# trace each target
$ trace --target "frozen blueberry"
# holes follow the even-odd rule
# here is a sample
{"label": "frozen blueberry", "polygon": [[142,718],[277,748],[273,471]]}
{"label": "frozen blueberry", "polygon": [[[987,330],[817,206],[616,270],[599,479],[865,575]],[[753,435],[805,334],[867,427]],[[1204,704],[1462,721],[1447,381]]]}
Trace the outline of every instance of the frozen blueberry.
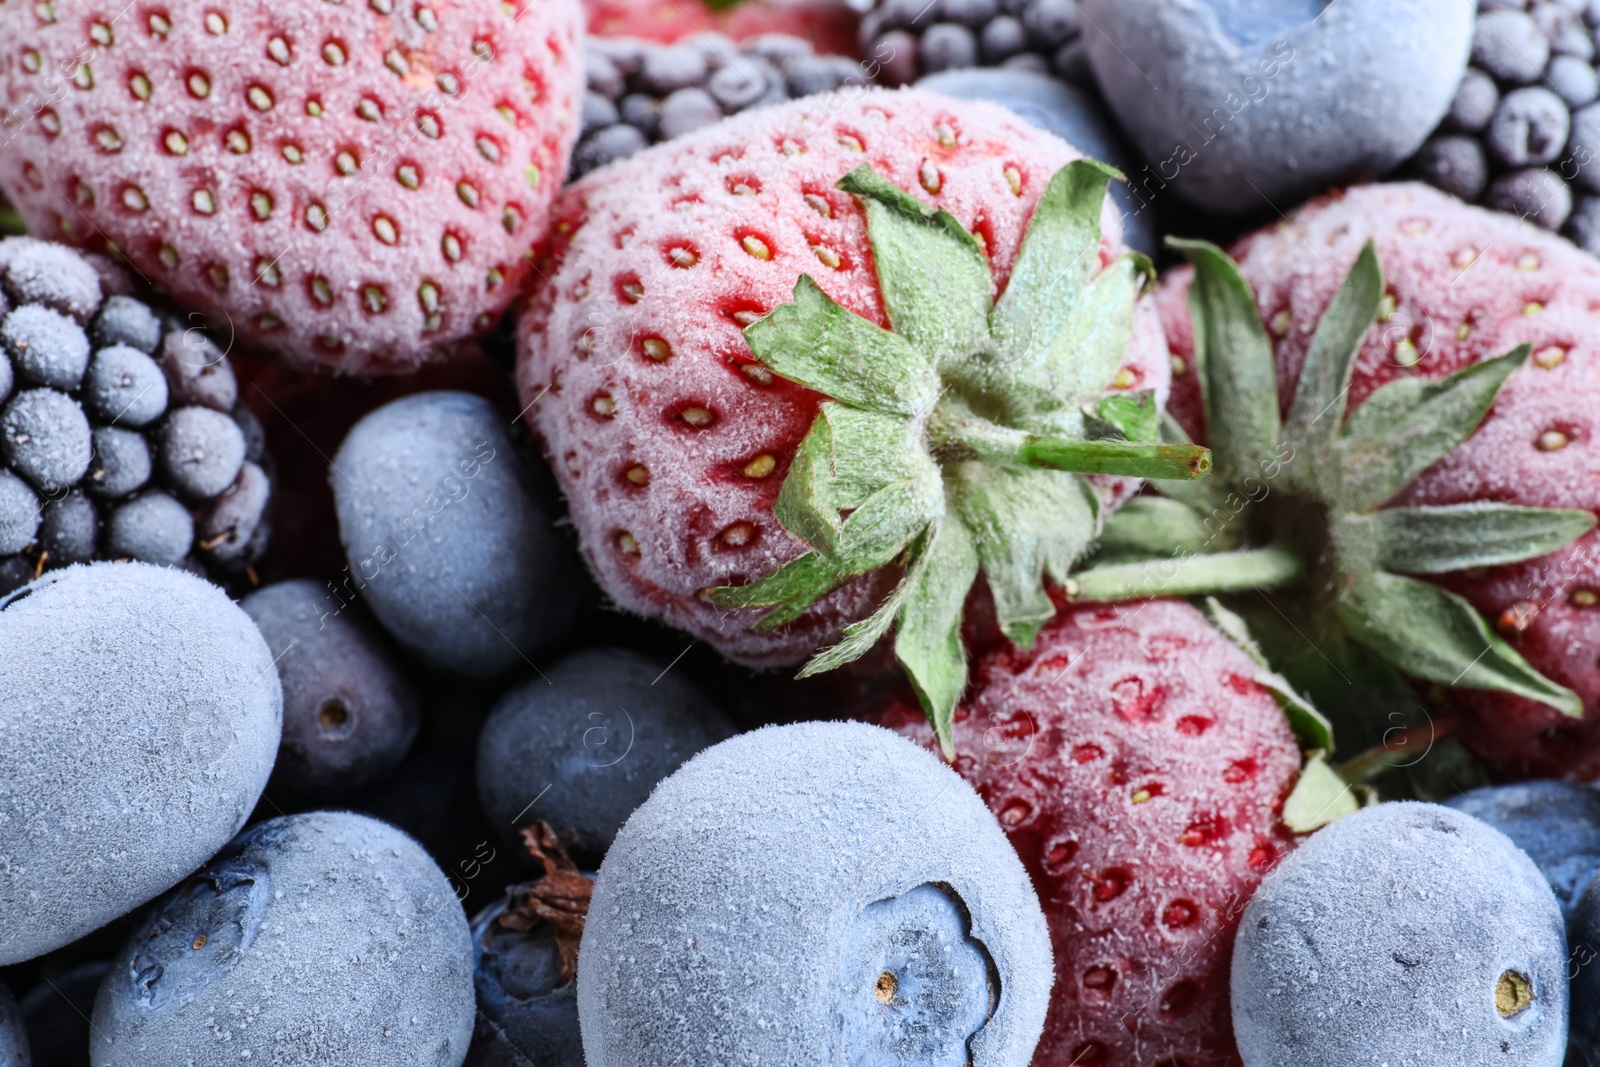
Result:
{"label": "frozen blueberry", "polygon": [[90,327],[90,335],[96,349],[124,344],[149,354],[154,354],[161,342],[162,330],[161,322],[150,308],[140,301],[126,295],[114,295],[107,298]]}
{"label": "frozen blueberry", "polygon": [[[730,111],[735,111],[751,105],[765,93],[773,71],[763,63],[746,59],[723,67],[710,77],[707,88],[717,103]],[[666,116],[664,112],[662,119],[665,124]]]}
{"label": "frozen blueberry", "polygon": [[619,104],[619,112],[624,123],[635,128],[649,139],[655,137],[658,131],[659,119],[659,101],[645,93],[634,93],[623,97]]}
{"label": "frozen blueberry", "polygon": [[466,918],[444,874],[413,839],[385,823],[347,812],[317,812],[276,818],[248,830],[161,901],[114,959],[93,1011],[94,1063],[130,1067],[238,1067],[239,1063],[306,1067],[334,1063],[456,1067],[465,1055],[473,1025],[472,951]]}
{"label": "frozen blueberry", "polygon": [[[97,990],[109,967],[109,961],[98,960],[76,965],[41,980],[19,1003],[24,1027],[33,1052],[36,1067],[89,1067],[90,1030],[89,1023]],[[0,1065],[11,1067],[1,1058]]]}
{"label": "frozen blueberry", "polygon": [[510,893],[475,916],[471,923],[475,961],[475,983],[479,1021],[466,1067],[584,1067],[575,981],[563,982],[559,950],[552,928],[542,922],[529,931],[502,927],[498,921],[514,900]]}
{"label": "frozen blueberry", "polygon": [[1439,134],[1429,139],[1419,151],[1413,162],[1419,177],[1430,184],[1468,202],[1476,201],[1483,192],[1488,182],[1488,163],[1481,145],[1477,139],[1463,134]]}
{"label": "frozen blueberry", "polygon": [[0,598],[27,585],[35,579],[36,562],[25,555],[19,554],[0,558]]}
{"label": "frozen blueberry", "polygon": [[613,124],[619,120],[616,106],[609,98],[591,90],[585,92],[582,100],[581,113],[582,129],[594,129]]}
{"label": "frozen blueberry", "polygon": [[639,72],[639,80],[643,87],[654,94],[662,96],[679,89],[703,84],[708,74],[706,63],[700,51],[686,44],[669,47],[649,49],[644,53]]}
{"label": "frozen blueberry", "polygon": [[1493,826],[1512,840],[1543,871],[1563,912],[1571,912],[1590,877],[1600,866],[1600,792],[1592,786],[1557,780],[1538,780],[1476,789],[1445,802],[1449,806]]}
{"label": "frozen blueberry", "polygon": [[974,66],[977,61],[977,40],[971,30],[960,24],[946,22],[933,25],[922,37],[920,45],[923,69],[931,73]]}
{"label": "frozen blueberry", "polygon": [[1082,16],[1074,0],[1031,0],[1024,9],[1022,17],[1023,24],[1033,42],[1043,49],[1053,50],[1080,33],[1082,25]]}
{"label": "frozen blueberry", "polygon": [[1545,82],[1569,107],[1579,107],[1592,102],[1600,95],[1600,76],[1588,62],[1569,56],[1554,57],[1546,71]]}
{"label": "frozen blueberry", "polygon": [[49,389],[32,389],[17,393],[0,413],[0,451],[13,469],[40,491],[52,493],[72,485],[85,474],[91,454],[90,425],[79,405],[65,394]]}
{"label": "frozen blueberry", "polygon": [[1600,103],[1591,104],[1573,112],[1567,149],[1570,162],[1562,164],[1575,184],[1590,192],[1600,193]]}
{"label": "frozen blueberry", "polygon": [[1566,944],[1560,910],[1541,871],[1505,835],[1464,813],[1436,805],[1400,801],[1364,809],[1318,831],[1267,876],[1243,912],[1233,956],[1231,994],[1235,1034],[1245,1067],[1293,1063],[1316,1067],[1346,1067],[1353,1064],[1518,1064],[1527,1067],[1560,1067],[1565,1049],[1567,1002]]}
{"label": "frozen blueberry", "polygon": [[704,89],[697,87],[687,87],[672,91],[661,103],[658,115],[660,137],[664,139],[673,139],[722,119],[722,111],[714,98]]}
{"label": "frozen blueberry", "polygon": [[188,554],[194,539],[193,519],[188,510],[171,495],[158,491],[148,491],[111,510],[106,522],[106,552],[114,559],[130,559],[168,566],[176,564]]}
{"label": "frozen blueberry", "polygon": [[1092,89],[1096,84],[1087,44],[1084,38],[1080,37],[1063,44],[1050,58],[1050,68],[1064,80],[1076,86]]}
{"label": "frozen blueberry", "polygon": [[573,167],[576,174],[581,175],[607,163],[627,157],[649,146],[646,135],[632,125],[617,124],[587,133],[575,150]]}
{"label": "frozen blueberry", "polygon": [[1572,210],[1572,194],[1570,186],[1551,170],[1544,168],[1525,168],[1504,173],[1492,181],[1485,196],[1484,203],[1495,210],[1517,215],[1548,230],[1557,231],[1564,225]]}
{"label": "frozen blueberry", "polygon": [[783,33],[765,33],[743,39],[740,46],[751,55],[758,56],[777,67],[785,67],[813,54],[812,46],[803,38]]}
{"label": "frozen blueberry", "polygon": [[1595,54],[1594,44],[1585,25],[1580,11],[1555,0],[1532,7],[1529,13],[1550,44],[1551,52],[1556,55],[1566,55],[1585,61],[1593,59]]}
{"label": "frozen blueberry", "polygon": [[1029,879],[998,824],[973,791],[938,758],[879,728],[850,723],[802,723],[738,736],[700,754],[660,784],[619,833],[598,875],[581,946],[578,995],[587,1067],[670,1063],[687,1048],[709,1063],[844,1063],[891,1067],[1020,1067],[1028,1063],[1042,1028],[1053,971],[1046,927]]}
{"label": "frozen blueberry", "polygon": [[28,959],[69,943],[153,898],[193,870],[239,830],[260,797],[279,743],[282,693],[266,646],[252,621],[215,586],[177,570],[137,564],[98,563],[52,571],[0,612],[0,815],[0,913],[0,966]]}
{"label": "frozen blueberry", "polygon": [[166,410],[168,396],[166,379],[160,368],[150,356],[131,346],[121,344],[101,349],[94,354],[83,383],[82,399],[89,412],[103,422],[139,427],[149,424]]}
{"label": "frozen blueberry", "polygon": [[349,563],[349,583],[402,648],[432,667],[472,677],[493,677],[513,668],[525,669],[535,651],[565,632],[576,610],[581,568],[555,525],[553,494],[537,486],[508,434],[510,420],[480,397],[454,392],[429,392],[402,398],[371,412],[352,428],[333,460],[330,473],[341,537]]}
{"label": "frozen blueberry", "polygon": [[75,388],[83,375],[89,359],[89,341],[82,327],[68,316],[41,305],[31,304],[15,308],[0,323],[0,344],[10,356],[19,377],[33,384],[67,390]]}
{"label": "frozen blueberry", "polygon": [[1568,930],[1571,951],[1570,1036],[1572,1045],[1587,1057],[1586,1062],[1591,1064],[1600,1060],[1600,881],[1591,878],[1579,894],[1569,919]]}
{"label": "frozen blueberry", "polygon": [[[1200,207],[1223,213],[1257,212],[1300,201],[1333,186],[1377,177],[1410,158],[1447,113],[1462,77],[1473,36],[1475,5],[1471,0],[1261,0],[1082,0],[1084,41],[1098,82],[1130,140],[1158,174],[1175,176],[1169,185]],[[1546,46],[1528,80],[1539,77],[1549,56]],[[1543,39],[1526,15],[1519,15],[1542,43]]]}
{"label": "frozen blueberry", "polygon": [[13,473],[0,467],[0,557],[20,552],[32,543],[41,520],[41,506],[38,498],[30,487]]}
{"label": "frozen blueberry", "polygon": [[1566,235],[1577,245],[1592,254],[1600,255],[1600,197],[1588,196],[1579,199],[1568,221],[1565,231]]}
{"label": "frozen blueberry", "polygon": [[158,456],[162,472],[178,490],[194,498],[211,498],[222,492],[234,481],[245,458],[245,443],[243,432],[231,416],[205,407],[190,406],[177,409],[168,418],[162,430]]}
{"label": "frozen blueberry", "polygon": [[[29,1040],[24,1028],[23,1018],[16,1002],[4,982],[0,982],[0,1067],[29,1067],[32,1063]],[[577,1066],[581,1067],[581,1059]]]}
{"label": "frozen blueberry", "polygon": [[93,456],[83,483],[86,492],[102,499],[113,499],[125,496],[144,486],[150,479],[154,467],[146,439],[135,431],[112,427],[97,427],[92,432]]}
{"label": "frozen blueberry", "polygon": [[167,378],[172,405],[190,404],[199,405],[224,413],[233,410],[238,400],[238,386],[231,362],[202,329],[195,327],[186,329],[181,324],[167,330],[161,345],[158,361]]}
{"label": "frozen blueberry", "polygon": [[592,49],[586,49],[584,57],[587,89],[613,101],[621,96],[625,89],[625,81],[615,64],[606,56]]}
{"label": "frozen blueberry", "polygon": [[0,402],[4,401],[10,394],[14,383],[14,373],[10,360],[0,355]]}
{"label": "frozen blueberry", "polygon": [[1446,127],[1468,133],[1479,133],[1487,127],[1499,103],[1500,93],[1492,77],[1477,69],[1469,67],[1465,72],[1443,123]]}
{"label": "frozen blueberry", "polygon": [[1036,53],[1028,52],[1023,52],[1009,58],[1000,64],[1001,69],[1026,71],[1031,74],[1043,76],[1049,76],[1051,70],[1049,61],[1044,57]]}
{"label": "frozen blueberry", "polygon": [[616,648],[598,648],[575,653],[503,696],[481,732],[476,775],[480,799],[491,822],[511,842],[517,828],[542,820],[549,823],[580,864],[597,866],[626,819],[658,783],[696,753],[733,735],[733,726],[693,683],[640,654]]}
{"label": "frozen blueberry", "polygon": [[248,460],[242,465],[234,484],[216,499],[196,520],[195,541],[206,557],[221,564],[238,566],[252,562],[264,549],[263,539],[266,527],[263,521],[271,492],[270,480],[260,466]]}
{"label": "frozen blueberry", "polygon": [[284,734],[268,795],[281,790],[301,803],[316,805],[333,803],[392,773],[416,738],[422,715],[420,696],[385,638],[365,617],[359,605],[346,605],[321,581],[298,579],[264,587],[244,598],[240,605],[256,623],[275,658],[284,696]]}
{"label": "frozen blueberry", "polygon": [[1545,87],[1529,87],[1512,91],[1502,99],[1490,123],[1485,138],[1488,150],[1500,164],[1510,167],[1542,165],[1553,161],[1566,145],[1570,128],[1569,112],[1560,97]]}
{"label": "frozen blueberry", "polygon": [[53,567],[76,563],[85,563],[94,558],[98,540],[99,526],[96,510],[93,504],[81,491],[74,490],[64,495],[47,501],[42,508],[37,538],[39,547],[47,556],[48,564]]}
{"label": "frozen blueberry", "polygon": [[1502,82],[1519,85],[1531,84],[1540,77],[1550,57],[1550,42],[1532,18],[1525,12],[1501,9],[1483,13],[1477,20],[1472,39],[1472,63]]}
{"label": "frozen blueberry", "polygon": [[1154,257],[1160,246],[1151,200],[1163,184],[1140,169],[1136,157],[1121,139],[1109,117],[1090,94],[1048,76],[1014,69],[1003,72],[978,68],[930,75],[918,81],[918,86],[962,99],[984,99],[1007,107],[1029,122],[1056,135],[1088,155],[1117,167],[1129,177],[1129,182],[1113,182],[1110,193],[1121,214],[1125,241],[1129,246]]}
{"label": "frozen blueberry", "polygon": [[980,27],[998,14],[999,6],[997,0],[938,0],[938,10],[941,21],[954,22],[976,28]]}
{"label": "frozen blueberry", "polygon": [[72,317],[79,323],[86,323],[100,306],[102,294],[98,273],[78,253],[62,245],[24,238],[20,247],[6,257],[4,286],[15,305],[40,304]]}

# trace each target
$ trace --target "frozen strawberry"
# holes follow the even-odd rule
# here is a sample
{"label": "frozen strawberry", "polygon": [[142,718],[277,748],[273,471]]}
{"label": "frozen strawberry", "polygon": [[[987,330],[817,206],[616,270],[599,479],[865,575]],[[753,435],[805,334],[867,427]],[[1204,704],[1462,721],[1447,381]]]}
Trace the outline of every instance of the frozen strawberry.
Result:
{"label": "frozen strawberry", "polygon": [[699,0],[584,0],[589,34],[599,37],[635,37],[667,44],[698,33],[717,32],[737,42],[768,33],[792,35],[809,40],[819,53],[849,55],[855,52],[859,17],[855,10],[841,0],[737,0],[732,4]]}
{"label": "frozen strawberry", "polygon": [[85,0],[38,4],[0,2],[0,35],[8,50],[0,71],[0,114],[9,143],[0,157],[0,183],[35,234],[89,247],[115,247],[137,271],[183,305],[206,311],[218,329],[297,364],[321,364],[352,372],[402,371],[488,325],[511,303],[532,269],[525,253],[544,233],[547,208],[567,168],[581,83],[581,12],[575,0],[524,0],[502,4],[414,0],[139,6],[116,17]]}
{"label": "frozen strawberry", "polygon": [[1169,359],[1151,308],[1136,301],[1138,263],[1121,252],[1103,170],[1002,109],[916,91],[859,90],[748,113],[594,172],[558,201],[556,263],[542,301],[520,324],[519,390],[565,489],[585,553],[602,586],[624,608],[683,627],[747,666],[793,664],[859,621],[829,665],[853,658],[898,621],[896,646],[930,704],[951,708],[965,676],[957,635],[963,597],[983,564],[1007,635],[1025,643],[1052,612],[1041,579],[1059,581],[1097,532],[1101,513],[1137,487],[1130,477],[1101,482],[1097,495],[1072,470],[1138,474],[1147,459],[1175,476],[1193,476],[1204,457],[1147,442],[1167,380]]}
{"label": "frozen strawberry", "polygon": [[[1279,818],[1301,762],[1294,738],[1274,696],[1257,680],[1261,669],[1190,606],[1180,601],[1160,600],[1130,604],[1070,606],[1043,628],[1031,652],[1003,647],[976,660],[971,693],[955,714],[956,770],[976,788],[999,819],[1032,878],[1050,926],[1057,973],[1044,1035],[1032,1061],[1039,1066],[1224,1067],[1237,1064],[1230,1020],[1227,974],[1239,915],[1260,880],[1294,842]],[[915,705],[888,710],[881,721],[932,747],[933,736]]]}
{"label": "frozen strawberry", "polygon": [[[1600,262],[1528,224],[1469,206],[1423,185],[1399,184],[1357,188],[1309,204],[1282,224],[1247,238],[1234,249],[1240,273],[1252,288],[1276,364],[1279,410],[1290,412],[1319,325],[1368,241],[1381,268],[1382,291],[1373,295],[1377,321],[1361,333],[1348,381],[1349,435],[1374,397],[1448,377],[1480,396],[1481,410],[1466,410],[1453,451],[1413,437],[1399,451],[1439,461],[1417,465],[1414,482],[1394,484],[1375,521],[1437,521],[1450,509],[1463,522],[1472,518],[1468,505],[1506,509],[1447,534],[1442,526],[1412,548],[1407,565],[1476,605],[1493,628],[1445,609],[1467,634],[1431,672],[1418,662],[1395,664],[1413,676],[1463,685],[1458,699],[1472,710],[1462,740],[1494,769],[1507,774],[1594,777],[1600,770],[1600,536],[1587,532],[1600,500]],[[1171,411],[1195,435],[1203,432],[1193,327],[1187,302],[1194,270],[1186,267],[1165,279],[1159,300],[1177,368]],[[1504,378],[1503,387],[1478,390],[1467,381],[1474,372]],[[1247,542],[1253,537],[1248,520],[1214,525]],[[1368,552],[1351,540],[1371,526],[1351,527],[1335,544]],[[1510,516],[1509,506],[1572,511]],[[1303,448],[1287,471],[1320,462]],[[1517,368],[1493,363],[1526,345]],[[1293,473],[1269,491],[1282,498]],[[1332,407],[1323,422],[1337,426],[1339,410]]]}

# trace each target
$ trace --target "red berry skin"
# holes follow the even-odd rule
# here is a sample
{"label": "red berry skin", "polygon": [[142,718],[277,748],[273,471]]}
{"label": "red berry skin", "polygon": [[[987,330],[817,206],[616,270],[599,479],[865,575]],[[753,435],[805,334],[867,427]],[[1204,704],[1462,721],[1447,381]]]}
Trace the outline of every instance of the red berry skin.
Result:
{"label": "red berry skin", "polygon": [[525,253],[544,234],[548,207],[567,169],[582,78],[579,0],[371,0],[147,5],[105,10],[86,0],[34,3],[0,2],[0,139],[0,184],[36,235],[96,249],[115,245],[144,280],[165,288],[179,305],[207,312],[217,333],[295,364],[362,373],[405,372],[493,323],[527,282],[533,265]]}
{"label": "red berry skin", "polygon": [[[1366,240],[1374,240],[1394,311],[1369,331],[1349,391],[1351,411],[1386,382],[1417,373],[1435,379],[1528,342],[1533,357],[1509,379],[1477,432],[1398,497],[1394,504],[1441,505],[1479,501],[1600,511],[1600,262],[1561,239],[1511,217],[1466,205],[1424,185],[1405,183],[1358,187],[1311,202],[1281,224],[1247,237],[1230,251],[1253,287],[1276,352],[1281,400],[1286,410],[1317,323]],[[1439,582],[1470,599],[1537,670],[1580,694],[1586,711],[1579,721],[1522,698],[1484,690],[1457,690],[1456,699],[1469,710],[1461,739],[1493,772],[1506,777],[1566,776],[1585,781],[1600,775],[1600,535],[1591,533],[1556,553],[1515,565],[1443,576]],[[1156,297],[1174,358],[1192,364],[1194,335],[1185,301],[1192,269],[1182,267],[1165,277]],[[1204,432],[1196,375],[1176,373],[1169,409],[1193,434]]]}
{"label": "red berry skin", "polygon": [[[518,324],[520,398],[565,491],[584,554],[603,589],[622,608],[683,628],[747,667],[789,666],[836,639],[845,625],[869,613],[887,592],[889,575],[874,575],[839,589],[789,625],[767,635],[752,632],[757,613],[724,611],[699,598],[698,591],[767,575],[806,549],[771,514],[790,461],[823,400],[818,394],[773,376],[751,356],[741,325],[789,300],[803,273],[847,309],[888,327],[860,208],[835,184],[863,163],[979,234],[1002,286],[1039,196],[1056,170],[1082,154],[1005,110],[926,91],[851,90],[743,113],[595,172],[568,188],[555,207],[549,284]],[[1108,386],[1166,394],[1170,363],[1152,301],[1141,301],[1124,367]],[[1103,216],[1102,262],[1121,253],[1119,225],[1109,205]],[[1117,504],[1138,485],[1126,478],[1098,481],[1107,505]]]}
{"label": "red berry skin", "polygon": [[737,42],[767,33],[789,34],[807,39],[818,54],[854,55],[860,15],[840,0],[746,0],[715,11],[701,0],[585,0],[589,35],[605,37],[638,37],[666,44],[697,33],[718,32]]}
{"label": "red berry skin", "polygon": [[[1252,680],[1258,668],[1191,606],[1181,601],[1159,600],[1114,605],[1064,605],[1028,652],[1000,644],[976,661],[970,698],[955,713],[956,770],[985,797],[1030,873],[1051,929],[1057,976],[1045,1033],[1032,1062],[1039,1067],[1073,1064],[1112,1067],[1230,1067],[1239,1063],[1232,1035],[1227,979],[1238,918],[1261,878],[1295,843],[1278,819],[1301,762],[1294,739],[1274,698]],[[880,721],[933,749],[932,733],[914,702],[885,712]]]}

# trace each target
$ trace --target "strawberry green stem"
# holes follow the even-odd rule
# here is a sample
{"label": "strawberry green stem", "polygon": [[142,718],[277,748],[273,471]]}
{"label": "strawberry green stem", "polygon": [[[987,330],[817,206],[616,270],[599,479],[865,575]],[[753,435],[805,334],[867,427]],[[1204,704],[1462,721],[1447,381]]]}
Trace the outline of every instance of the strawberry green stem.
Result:
{"label": "strawberry green stem", "polygon": [[1276,588],[1302,580],[1307,575],[1305,560],[1288,546],[1277,545],[1265,548],[1189,556],[1181,559],[1158,559],[1093,567],[1076,573],[1067,583],[1067,593],[1075,601],[1111,601]]}
{"label": "strawberry green stem", "polygon": [[929,438],[942,461],[976,460],[1004,466],[1036,468],[1083,474],[1097,474],[1173,480],[1188,480],[1204,476],[1211,468],[1212,458],[1208,448],[1186,444],[1158,444],[1106,439],[1082,440],[1037,435],[1005,427],[980,419],[965,419],[930,423]]}
{"label": "strawberry green stem", "polygon": [[27,232],[26,227],[19,213],[13,209],[0,209],[0,236],[9,235],[23,235]]}

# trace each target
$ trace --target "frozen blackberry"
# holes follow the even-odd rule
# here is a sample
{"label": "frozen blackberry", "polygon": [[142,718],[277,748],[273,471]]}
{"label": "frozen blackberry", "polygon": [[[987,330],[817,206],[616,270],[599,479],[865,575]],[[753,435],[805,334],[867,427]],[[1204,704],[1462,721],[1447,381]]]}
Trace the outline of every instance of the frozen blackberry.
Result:
{"label": "frozen blackberry", "polygon": [[843,56],[816,55],[807,40],[782,34],[759,35],[738,43],[710,32],[665,45],[629,38],[591,38],[587,43],[587,91],[582,107],[583,132],[572,159],[573,178],[663,140],[668,140],[745,110],[867,82],[876,69]]}
{"label": "frozen blackberry", "polygon": [[976,66],[1020,68],[1049,74],[1093,91],[1095,85],[1082,41],[1083,17],[1075,0],[889,0],[879,0],[861,21],[860,38],[861,53],[878,61],[884,69],[878,80],[896,83],[913,81],[921,75]]}
{"label": "frozen blackberry", "polygon": [[266,549],[271,470],[260,425],[242,404],[231,362],[203,332],[142,303],[116,269],[49,242],[19,237],[0,240],[0,571],[10,578],[90,559],[129,558],[201,570],[223,584],[245,574]]}
{"label": "frozen blackberry", "polygon": [[1591,194],[1600,194],[1600,71],[1595,66],[1600,44],[1600,4],[1576,0],[1480,0],[1470,64],[1438,132],[1426,142],[1406,168],[1410,174],[1460,198],[1521,217],[1544,228],[1560,231],[1589,252],[1600,254],[1600,204],[1590,204]]}

